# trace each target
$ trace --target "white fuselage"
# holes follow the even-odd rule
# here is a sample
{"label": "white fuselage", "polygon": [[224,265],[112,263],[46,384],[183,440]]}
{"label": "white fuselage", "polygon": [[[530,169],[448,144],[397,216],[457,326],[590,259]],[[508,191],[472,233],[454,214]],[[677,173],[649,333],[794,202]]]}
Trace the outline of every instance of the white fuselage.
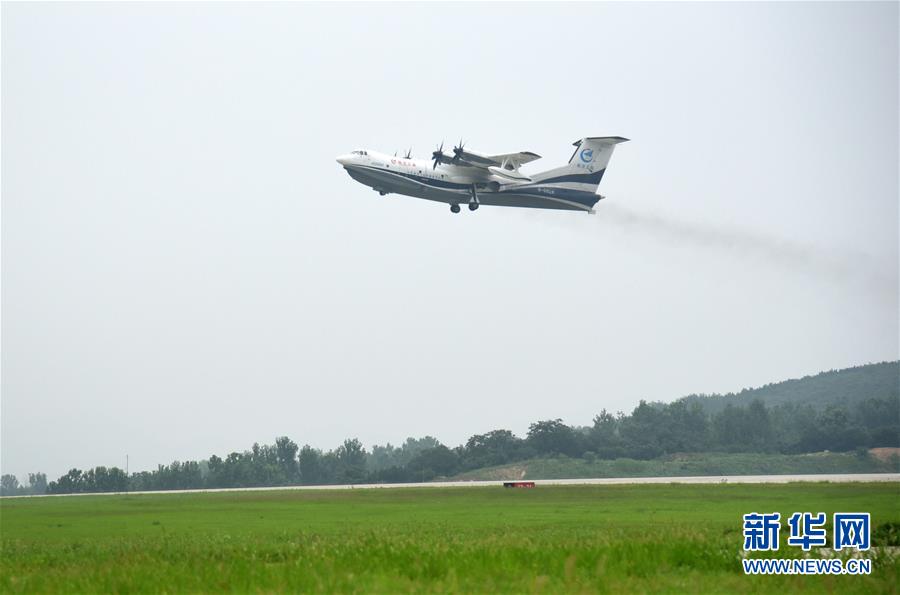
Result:
{"label": "white fuselage", "polygon": [[373,151],[363,150],[340,156],[336,159],[346,170],[351,177],[383,194],[396,193],[452,204],[466,203],[472,201],[472,188],[474,184],[477,198],[481,203],[482,193],[499,191],[508,182],[481,168],[440,163],[435,168],[432,161],[391,156]]}

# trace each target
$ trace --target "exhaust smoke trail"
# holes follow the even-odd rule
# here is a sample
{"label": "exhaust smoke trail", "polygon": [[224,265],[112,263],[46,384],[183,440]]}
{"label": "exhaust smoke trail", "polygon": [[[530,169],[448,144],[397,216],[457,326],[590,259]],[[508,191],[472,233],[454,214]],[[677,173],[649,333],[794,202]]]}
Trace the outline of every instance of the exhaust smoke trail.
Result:
{"label": "exhaust smoke trail", "polygon": [[898,295],[898,278],[896,274],[885,274],[868,255],[849,252],[829,253],[817,248],[749,229],[705,224],[680,220],[659,214],[644,213],[614,204],[597,208],[597,216],[618,227],[627,227],[653,236],[657,239],[691,244],[720,251],[727,250],[741,256],[760,258],[798,272],[830,277],[834,281],[865,283],[872,290],[886,294],[896,300]]}

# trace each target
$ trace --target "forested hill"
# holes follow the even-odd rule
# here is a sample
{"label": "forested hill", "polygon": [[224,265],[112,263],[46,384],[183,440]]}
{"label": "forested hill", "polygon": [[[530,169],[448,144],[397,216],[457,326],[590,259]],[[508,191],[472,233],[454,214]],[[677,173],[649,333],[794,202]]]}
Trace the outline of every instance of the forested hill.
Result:
{"label": "forested hill", "polygon": [[720,413],[729,404],[739,407],[745,407],[755,400],[759,400],[769,408],[783,404],[808,405],[817,410],[825,409],[829,405],[838,405],[849,410],[868,399],[874,398],[890,400],[900,399],[900,362],[894,361],[859,366],[841,370],[824,372],[811,376],[774,383],[757,388],[745,389],[738,393],[687,396],[682,399],[688,404],[699,403],[708,414]]}
{"label": "forested hill", "polygon": [[[20,486],[18,478],[8,474],[0,476],[0,495],[124,491],[426,481],[498,466],[532,478],[618,474],[763,473],[892,471],[898,469],[900,440],[900,362],[887,362],[820,374],[726,395],[692,395],[668,404],[640,402],[630,414],[605,410],[599,397],[592,426],[571,426],[556,418],[532,422],[524,438],[503,427],[475,436],[456,446],[446,446],[432,436],[410,437],[399,446],[374,444],[368,451],[357,438],[348,438],[328,452],[280,435],[272,445],[254,443],[251,449],[211,455],[205,460],[174,461],[151,471],[128,473],[120,468],[100,466],[85,471],[75,468],[49,484],[44,473],[31,473],[27,487]],[[798,456],[829,451],[828,461]]]}

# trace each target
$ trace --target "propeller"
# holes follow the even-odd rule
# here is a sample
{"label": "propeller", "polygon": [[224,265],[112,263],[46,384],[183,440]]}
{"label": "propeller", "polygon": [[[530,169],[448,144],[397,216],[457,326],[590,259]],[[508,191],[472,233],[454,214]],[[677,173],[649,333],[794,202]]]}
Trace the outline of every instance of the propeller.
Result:
{"label": "propeller", "polygon": [[405,159],[411,159],[411,147],[410,147],[407,152],[405,156]]}
{"label": "propeller", "polygon": [[437,150],[433,152],[432,157],[434,164],[433,169],[436,169],[437,164],[441,162],[444,158],[444,154],[442,150],[443,148],[443,140]]}
{"label": "propeller", "polygon": [[453,150],[454,156],[452,160],[454,163],[458,162],[460,158],[464,151],[464,146],[463,139],[461,138],[458,146],[454,147]]}

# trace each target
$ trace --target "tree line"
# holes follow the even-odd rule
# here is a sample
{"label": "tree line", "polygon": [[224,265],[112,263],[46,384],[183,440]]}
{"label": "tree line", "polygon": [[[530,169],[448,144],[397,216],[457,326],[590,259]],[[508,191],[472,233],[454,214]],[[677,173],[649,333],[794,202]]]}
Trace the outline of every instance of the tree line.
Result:
{"label": "tree line", "polygon": [[850,410],[833,404],[819,411],[810,405],[786,403],[768,407],[758,399],[745,406],[730,404],[712,415],[693,399],[682,399],[670,404],[642,402],[629,414],[601,411],[590,426],[570,426],[557,419],[532,423],[524,439],[503,428],[470,437],[465,443],[450,449],[433,437],[409,438],[399,446],[375,445],[368,452],[357,438],[349,439],[327,452],[308,445],[300,446],[288,437],[278,437],[272,445],[254,444],[250,450],[229,453],[224,459],[214,454],[204,461],[173,462],[153,470],[127,474],[118,467],[97,467],[84,471],[75,468],[49,484],[44,473],[29,474],[29,484],[22,486],[13,475],[3,475],[0,481],[2,495],[22,494],[143,491],[182,489],[427,481],[475,469],[542,457],[561,456],[588,459],[651,459],[674,453],[714,452],[777,453],[792,454],[827,450],[841,452],[879,446],[900,447],[900,400],[890,397],[865,399]]}

